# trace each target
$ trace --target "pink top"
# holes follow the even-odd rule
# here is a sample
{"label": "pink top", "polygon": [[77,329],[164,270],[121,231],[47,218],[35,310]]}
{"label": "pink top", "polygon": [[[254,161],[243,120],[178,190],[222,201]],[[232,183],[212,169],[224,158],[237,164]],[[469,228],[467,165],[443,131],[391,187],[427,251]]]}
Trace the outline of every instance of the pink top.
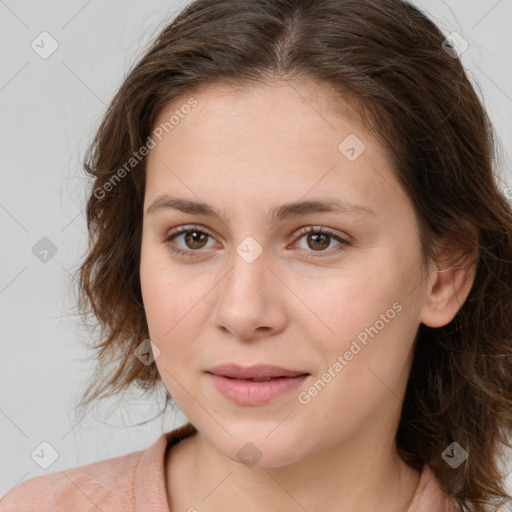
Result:
{"label": "pink top", "polygon": [[[50,474],[34,477],[23,482],[6,494],[0,502],[0,512],[123,512],[169,512],[165,484],[165,463],[167,450],[184,438],[194,434],[197,429],[188,423],[172,431],[162,434],[154,444],[145,450]],[[448,498],[444,496],[430,469],[426,465],[421,475],[418,489],[406,512],[448,512]]]}

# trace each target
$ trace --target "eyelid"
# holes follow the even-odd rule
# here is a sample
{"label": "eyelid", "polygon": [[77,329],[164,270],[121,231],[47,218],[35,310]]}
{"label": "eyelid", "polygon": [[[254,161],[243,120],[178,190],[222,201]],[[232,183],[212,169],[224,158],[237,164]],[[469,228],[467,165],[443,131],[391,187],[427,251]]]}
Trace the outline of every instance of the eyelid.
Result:
{"label": "eyelid", "polygon": [[[351,241],[349,235],[341,236],[337,230],[327,227],[316,225],[310,225],[303,227],[296,231],[293,236],[303,235],[312,232],[319,232],[335,236],[340,238],[347,242]],[[200,225],[194,224],[189,225],[182,225],[168,231],[164,236],[167,239],[181,233],[192,231],[196,231],[207,234],[210,236],[216,238],[212,231]]]}
{"label": "eyelid", "polygon": [[[311,233],[316,233],[325,234],[330,236],[338,241],[339,245],[332,249],[325,251],[308,251],[304,249],[298,249],[304,253],[308,253],[307,258],[318,258],[330,256],[337,253],[341,250],[353,243],[351,237],[347,236],[342,236],[336,230],[322,226],[309,225],[301,228],[293,234],[295,240],[292,245],[294,245],[305,235]],[[179,226],[169,231],[162,237],[162,241],[168,244],[172,242],[172,239],[181,234],[194,231],[205,234],[211,238],[215,238],[211,231],[199,225],[192,224]],[[168,247],[173,252],[188,257],[200,256],[207,251],[200,249],[194,250],[188,249],[174,248]],[[318,253],[318,256],[313,256],[314,253]]]}
{"label": "eyelid", "polygon": [[351,237],[347,235],[341,235],[339,231],[327,227],[315,225],[310,225],[299,229],[293,236],[301,236],[305,234],[312,233],[320,233],[330,235],[333,237],[337,238],[342,241],[348,243],[352,243]]}
{"label": "eyelid", "polygon": [[[185,233],[192,232],[197,232],[205,234],[212,238],[216,238],[216,236],[209,230],[199,225],[192,224],[194,225],[185,225],[179,226],[168,231],[166,233],[162,238],[162,242],[170,242],[173,238]],[[198,252],[201,250],[196,250],[194,252]]]}

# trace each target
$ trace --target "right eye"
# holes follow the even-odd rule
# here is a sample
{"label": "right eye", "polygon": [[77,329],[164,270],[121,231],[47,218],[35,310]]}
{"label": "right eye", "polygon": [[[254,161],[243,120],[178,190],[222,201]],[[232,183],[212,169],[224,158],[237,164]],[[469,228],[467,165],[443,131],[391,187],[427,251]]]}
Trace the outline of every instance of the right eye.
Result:
{"label": "right eye", "polygon": [[[205,241],[209,237],[213,236],[208,232],[195,226],[180,226],[172,230],[163,238],[163,242],[167,245],[167,247],[172,253],[187,257],[195,257],[205,246]],[[176,244],[175,240],[181,237],[185,237],[182,239],[185,243],[185,248],[176,247]]]}

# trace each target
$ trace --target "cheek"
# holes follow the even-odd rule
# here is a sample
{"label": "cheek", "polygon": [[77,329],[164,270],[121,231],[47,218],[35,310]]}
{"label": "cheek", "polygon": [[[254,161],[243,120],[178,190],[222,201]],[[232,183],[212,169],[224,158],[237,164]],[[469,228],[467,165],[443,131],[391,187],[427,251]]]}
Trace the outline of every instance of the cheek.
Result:
{"label": "cheek", "polygon": [[146,317],[151,338],[162,350],[165,337],[173,332],[172,328],[180,316],[182,304],[179,300],[179,288],[171,277],[168,266],[162,259],[162,253],[161,248],[143,238],[141,251],[140,274],[141,289]]}
{"label": "cheek", "polygon": [[411,273],[401,270],[392,254],[381,256],[376,264],[369,264],[348,270],[338,279],[325,279],[323,287],[313,287],[311,282],[301,284],[303,301],[313,313],[304,316],[312,320],[302,320],[304,326],[308,331],[309,340],[315,340],[316,349],[321,353],[325,368],[332,367],[339,356],[343,356],[352,371],[340,371],[345,375],[338,382],[349,378],[357,380],[366,379],[370,369],[381,371],[384,377],[394,382],[399,374],[406,359],[418,327],[414,303],[411,296],[407,297],[411,290]]}
{"label": "cheek", "polygon": [[304,318],[311,324],[311,328],[316,328],[318,333],[322,333],[324,339],[335,340],[339,341],[337,349],[344,345],[344,340],[348,341],[366,327],[373,324],[383,314],[389,309],[397,298],[399,292],[390,280],[389,274],[385,279],[381,278],[383,271],[365,264],[365,268],[355,268],[345,269],[337,276],[318,276],[314,279],[303,280],[296,283],[295,288],[301,290],[300,297],[306,307]]}
{"label": "cheek", "polygon": [[165,320],[161,312],[167,308],[168,295],[165,293],[166,285],[162,286],[161,271],[150,251],[146,249],[143,242],[141,253],[140,278],[141,290],[145,312],[150,334],[152,339],[160,338],[157,334],[161,329],[160,324]]}
{"label": "cheek", "polygon": [[322,364],[316,379],[301,398],[305,413],[314,414],[318,421],[332,426],[342,424],[347,431],[354,429],[374,417],[383,405],[392,403],[403,391],[407,376],[404,372],[416,328],[414,312],[408,309],[404,299],[404,283],[388,274],[386,279],[370,272],[359,279],[348,279],[331,285],[326,296],[330,299],[321,301],[317,295],[314,307],[333,332],[324,337],[316,332],[312,323],[308,334],[309,340],[315,340],[316,353],[321,355]]}
{"label": "cheek", "polygon": [[194,351],[194,340],[200,338],[200,330],[204,324],[204,316],[207,309],[208,297],[206,292],[213,284],[208,282],[212,276],[203,272],[203,276],[192,276],[176,265],[172,265],[165,251],[160,247],[146,246],[142,243],[140,273],[141,288],[145,311],[150,337],[160,350],[163,358],[159,358],[157,364],[164,360],[169,361],[177,359],[174,355],[178,354],[181,361]]}

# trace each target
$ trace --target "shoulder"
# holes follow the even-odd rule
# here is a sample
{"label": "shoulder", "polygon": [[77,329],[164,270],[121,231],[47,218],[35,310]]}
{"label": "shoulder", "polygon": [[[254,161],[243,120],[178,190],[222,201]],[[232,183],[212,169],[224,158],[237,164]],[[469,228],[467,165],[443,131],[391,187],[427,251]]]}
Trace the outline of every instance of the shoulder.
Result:
{"label": "shoulder", "polygon": [[46,511],[50,512],[69,511],[79,512],[110,509],[129,510],[133,505],[135,493],[134,488],[137,468],[143,451],[134,453],[77,467],[46,475],[39,476],[26,480],[7,493],[0,502],[0,512]]}
{"label": "shoulder", "polygon": [[0,512],[75,512],[115,512],[168,510],[165,481],[165,459],[169,448],[195,433],[197,429],[188,423],[172,431],[161,434],[154,444],[143,450],[117,457],[53,473],[32,478],[21,483],[6,494],[0,501]]}

